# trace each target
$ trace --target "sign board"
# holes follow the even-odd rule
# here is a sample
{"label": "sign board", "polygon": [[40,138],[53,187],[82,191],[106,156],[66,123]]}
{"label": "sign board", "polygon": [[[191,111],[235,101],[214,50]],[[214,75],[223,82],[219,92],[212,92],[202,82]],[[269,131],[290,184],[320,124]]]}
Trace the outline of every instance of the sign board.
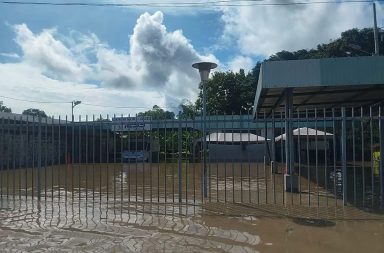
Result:
{"label": "sign board", "polygon": [[140,116],[136,117],[118,117],[112,118],[112,131],[120,132],[123,131],[150,131],[151,129],[151,117],[147,116]]}

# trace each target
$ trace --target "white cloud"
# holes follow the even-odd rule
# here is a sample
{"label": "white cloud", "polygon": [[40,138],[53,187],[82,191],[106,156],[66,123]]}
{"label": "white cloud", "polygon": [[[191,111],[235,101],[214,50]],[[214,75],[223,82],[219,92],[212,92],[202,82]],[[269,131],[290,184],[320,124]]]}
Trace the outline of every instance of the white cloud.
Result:
{"label": "white cloud", "polygon": [[[33,33],[26,24],[15,25],[16,41],[22,51],[20,62],[12,64],[0,64],[0,87],[4,96],[41,100],[56,101],[69,101],[77,99],[94,104],[141,107],[151,108],[154,104],[171,107],[177,106],[184,99],[194,100],[198,93],[199,73],[190,66],[197,61],[205,60],[218,61],[213,55],[202,55],[197,52],[180,30],[169,32],[163,23],[163,15],[160,11],[152,15],[145,13],[139,17],[129,40],[130,50],[126,52],[117,50],[100,41],[95,34],[83,34],[72,31],[69,36],[65,36],[54,29],[46,29],[39,33]],[[63,113],[68,113],[68,108],[48,104],[36,107],[46,109],[48,114]],[[25,104],[7,101],[18,112],[26,108]],[[90,112],[95,109],[83,105],[78,107],[79,112]],[[115,109],[107,108],[95,108],[104,113],[112,113]]]}
{"label": "white cloud", "polygon": [[22,98],[34,101],[43,101],[68,102],[66,103],[55,104],[47,103],[39,104],[28,102],[16,101],[2,97],[0,99],[6,105],[12,108],[14,112],[19,113],[28,108],[36,108],[43,109],[47,114],[56,116],[60,115],[64,117],[71,114],[71,108],[70,101],[75,100],[80,100],[84,102],[99,105],[106,105],[130,107],[133,108],[120,109],[105,107],[95,107],[82,104],[75,108],[75,114],[100,116],[98,114],[106,115],[136,113],[140,111],[147,110],[156,104],[164,108],[165,104],[164,98],[156,92],[144,91],[132,91],[124,90],[124,91],[105,88],[101,88],[95,85],[75,82],[66,82],[53,79],[45,76],[37,69],[25,63],[10,63],[6,64],[0,64],[0,80],[8,80],[6,83],[2,81],[0,86],[2,91],[1,96],[10,97]]}
{"label": "white cloud", "polygon": [[[222,19],[225,25],[223,38],[226,43],[236,43],[238,49],[240,53],[246,56],[261,56],[265,57],[282,50],[296,50],[306,48],[314,48],[320,43],[325,43],[332,39],[339,37],[341,32],[356,27],[367,27],[372,26],[373,21],[372,16],[372,5],[365,3],[354,3],[352,4],[320,4],[277,6],[253,6],[230,8],[223,8],[223,12]],[[269,3],[282,2],[287,3],[287,0],[264,0]]]}
{"label": "white cloud", "polygon": [[250,71],[255,65],[254,61],[252,58],[240,55],[233,58],[228,64],[228,68],[233,71],[237,72],[241,69],[244,69],[246,73],[247,72]]}
{"label": "white cloud", "polygon": [[5,58],[19,59],[20,57],[18,54],[14,53],[0,53],[0,56],[7,57]]}
{"label": "white cloud", "polygon": [[84,80],[91,70],[90,67],[83,63],[77,61],[75,54],[60,41],[55,38],[56,29],[44,30],[39,34],[33,34],[26,24],[14,25],[16,36],[15,40],[22,50],[23,54],[23,60],[33,66],[41,68],[45,73],[58,79],[78,81]]}

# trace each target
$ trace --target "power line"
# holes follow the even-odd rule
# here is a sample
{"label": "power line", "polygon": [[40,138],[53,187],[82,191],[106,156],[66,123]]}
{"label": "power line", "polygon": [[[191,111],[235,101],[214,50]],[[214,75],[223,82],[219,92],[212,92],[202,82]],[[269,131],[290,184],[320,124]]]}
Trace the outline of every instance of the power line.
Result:
{"label": "power line", "polygon": [[[116,106],[108,105],[96,104],[84,102],[82,102],[81,105],[84,105],[94,107],[112,108],[115,109],[151,109],[154,107],[136,106]],[[17,101],[28,102],[42,104],[70,104],[73,102],[57,101],[43,101],[33,100],[23,99],[5,96],[0,96],[0,98],[4,98]],[[168,106],[165,108],[179,108],[179,106]],[[164,108],[163,108],[159,106],[159,108],[166,109]]]}
{"label": "power line", "polygon": [[70,103],[72,102],[67,102],[61,101],[63,102],[46,101],[29,100],[16,98],[4,96],[0,96],[2,98],[4,98],[12,100],[27,102],[35,103],[46,104],[61,104]]}
{"label": "power line", "polygon": [[[183,8],[220,7],[252,6],[286,6],[301,5],[324,4],[332,4],[355,3],[372,3],[372,0],[351,0],[329,1],[314,1],[308,2],[304,1],[290,2],[278,2],[280,3],[263,2],[263,0],[217,0],[219,1],[196,2],[178,2],[156,3],[151,2],[145,3],[97,3],[75,2],[66,3],[62,2],[57,2],[57,3],[38,1],[34,2],[16,1],[0,1],[0,3],[4,4],[13,5],[37,5],[60,6],[76,6],[111,7],[151,7],[172,8],[179,7]],[[376,0],[376,2],[384,2],[384,0]]]}
{"label": "power line", "polygon": [[117,109],[142,109],[153,108],[151,107],[142,107],[136,106],[138,107],[130,106],[119,106],[103,105],[99,104],[83,103],[83,102],[80,104],[84,105],[96,107],[112,108]]}

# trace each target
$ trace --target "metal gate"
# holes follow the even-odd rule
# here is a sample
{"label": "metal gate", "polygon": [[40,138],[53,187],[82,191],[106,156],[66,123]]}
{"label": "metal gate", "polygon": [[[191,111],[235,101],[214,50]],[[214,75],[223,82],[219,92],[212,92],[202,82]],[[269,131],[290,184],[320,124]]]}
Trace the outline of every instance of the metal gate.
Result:
{"label": "metal gate", "polygon": [[[0,200],[31,200],[90,201],[121,203],[192,203],[219,202],[321,206],[335,206],[350,205],[367,208],[383,208],[383,166],[380,162],[383,152],[383,130],[381,106],[368,108],[316,109],[295,112],[290,118],[281,113],[274,113],[270,116],[254,119],[253,115],[212,115],[190,119],[152,119],[148,117],[115,116],[111,117],[80,117],[76,120],[65,118],[45,118],[3,113],[0,117]],[[291,171],[296,187],[287,190],[285,176]],[[287,122],[293,126],[291,146],[286,145]],[[293,170],[287,170],[287,154],[293,158]]]}

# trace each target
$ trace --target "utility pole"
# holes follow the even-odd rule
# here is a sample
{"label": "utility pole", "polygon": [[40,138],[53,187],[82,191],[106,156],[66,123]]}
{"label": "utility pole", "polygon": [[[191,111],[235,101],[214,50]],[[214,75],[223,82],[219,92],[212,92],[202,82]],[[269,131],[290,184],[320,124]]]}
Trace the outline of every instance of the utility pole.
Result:
{"label": "utility pole", "polygon": [[374,21],[374,39],[375,51],[374,55],[377,56],[379,56],[379,47],[378,30],[377,24],[376,11],[376,5],[377,4],[373,3],[373,7]]}

